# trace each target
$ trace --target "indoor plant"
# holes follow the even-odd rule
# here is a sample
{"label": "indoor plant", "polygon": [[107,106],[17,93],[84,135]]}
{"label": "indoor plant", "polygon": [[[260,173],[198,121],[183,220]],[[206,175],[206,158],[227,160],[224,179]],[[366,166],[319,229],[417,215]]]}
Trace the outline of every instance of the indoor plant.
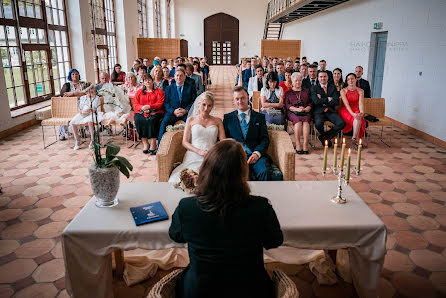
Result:
{"label": "indoor plant", "polygon": [[[118,202],[117,194],[120,186],[120,177],[119,172],[123,173],[128,179],[130,175],[129,171],[133,171],[133,167],[128,160],[124,157],[116,155],[120,152],[120,147],[112,144],[110,142],[104,145],[106,147],[105,152],[105,158],[102,154],[100,140],[100,125],[98,122],[98,110],[93,108],[93,104],[91,104],[92,118],[94,125],[93,148],[93,162],[89,164],[88,168],[92,189],[96,199],[96,205],[99,207],[110,207],[115,206]],[[116,105],[111,101],[103,100],[108,104]],[[112,98],[113,94],[108,95]],[[92,84],[89,88],[93,88]]]}

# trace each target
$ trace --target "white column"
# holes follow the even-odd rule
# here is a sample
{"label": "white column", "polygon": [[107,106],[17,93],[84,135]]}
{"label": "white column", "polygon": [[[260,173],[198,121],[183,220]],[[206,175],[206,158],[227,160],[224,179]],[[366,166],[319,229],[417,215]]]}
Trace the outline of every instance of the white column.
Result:
{"label": "white column", "polygon": [[137,39],[139,35],[138,13],[137,8],[137,0],[115,0],[116,33],[117,37],[118,59],[118,63],[121,64],[123,70],[127,72],[132,66],[132,62],[137,56]]}
{"label": "white column", "polygon": [[176,38],[175,21],[175,9],[174,0],[171,0],[169,8],[170,10],[170,24],[171,32],[169,38]]}
{"label": "white column", "polygon": [[90,6],[88,0],[71,0],[66,2],[69,35],[71,48],[71,59],[73,68],[75,68],[79,70],[82,80],[91,82],[95,82],[96,80],[94,69],[94,49],[93,36],[91,32],[90,15]]}

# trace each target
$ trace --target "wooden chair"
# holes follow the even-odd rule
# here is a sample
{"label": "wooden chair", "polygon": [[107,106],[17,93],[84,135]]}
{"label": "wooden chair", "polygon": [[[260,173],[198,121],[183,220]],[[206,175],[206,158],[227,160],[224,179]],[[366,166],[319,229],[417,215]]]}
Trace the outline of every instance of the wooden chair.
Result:
{"label": "wooden chair", "polygon": [[252,107],[255,111],[259,112],[261,104],[260,101],[260,91],[255,91],[253,92],[252,101]]}
{"label": "wooden chair", "polygon": [[[182,146],[183,130],[165,132],[160,143],[156,157],[157,161],[157,166],[158,182],[167,182],[173,169],[174,164],[182,161],[187,150]],[[295,178],[295,151],[289,135],[284,131],[268,130],[270,140],[270,144],[267,152],[274,162],[280,169],[283,175],[283,179],[287,181],[293,181]]]}
{"label": "wooden chair", "polygon": [[[150,291],[147,298],[171,298],[175,297],[175,291],[176,283],[183,269],[176,269],[164,277],[155,284]],[[285,273],[280,270],[274,270],[272,274],[272,279],[275,287],[276,297],[279,298],[299,298],[299,293],[295,284]]]}
{"label": "wooden chair", "polygon": [[[51,118],[47,119],[41,121],[43,144],[44,149],[50,146],[58,141],[58,136],[56,132],[56,126],[64,126],[68,125],[72,118],[77,115],[78,111],[78,97],[53,97],[51,100]],[[44,126],[53,126],[56,140],[50,144],[45,145]]]}
{"label": "wooden chair", "polygon": [[[393,123],[391,119],[385,116],[385,98],[364,98],[364,113],[369,114],[377,118],[380,121],[374,122],[368,121],[369,128],[375,126],[381,126],[380,140],[386,145],[390,147],[391,145],[393,133]],[[388,143],[384,140],[383,135],[385,125],[391,127],[391,132],[389,137],[389,141]],[[367,138],[367,143],[371,134],[369,129],[366,128]]]}

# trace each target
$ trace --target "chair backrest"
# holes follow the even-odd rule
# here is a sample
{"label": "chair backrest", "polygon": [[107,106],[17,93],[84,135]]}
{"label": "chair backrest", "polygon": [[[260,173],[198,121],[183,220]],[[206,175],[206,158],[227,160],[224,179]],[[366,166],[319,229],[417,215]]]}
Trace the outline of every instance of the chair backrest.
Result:
{"label": "chair backrest", "polygon": [[76,97],[52,97],[51,105],[52,111],[51,111],[53,119],[54,118],[72,118],[78,114],[78,98]]}
{"label": "chair backrest", "polygon": [[260,91],[255,91],[253,92],[252,101],[252,108],[256,111],[258,112],[260,108]]}
{"label": "chair backrest", "polygon": [[383,98],[364,98],[364,113],[372,115],[378,118],[382,118],[385,117],[385,99]]}

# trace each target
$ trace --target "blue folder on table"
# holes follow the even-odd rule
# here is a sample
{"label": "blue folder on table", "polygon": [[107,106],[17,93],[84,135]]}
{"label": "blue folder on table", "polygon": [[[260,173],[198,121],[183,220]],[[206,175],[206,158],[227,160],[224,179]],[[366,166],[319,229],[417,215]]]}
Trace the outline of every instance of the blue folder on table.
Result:
{"label": "blue folder on table", "polygon": [[144,224],[162,220],[168,219],[168,214],[162,205],[160,201],[144,205],[135,207],[131,207],[130,210],[134,219],[136,225],[138,226]]}

